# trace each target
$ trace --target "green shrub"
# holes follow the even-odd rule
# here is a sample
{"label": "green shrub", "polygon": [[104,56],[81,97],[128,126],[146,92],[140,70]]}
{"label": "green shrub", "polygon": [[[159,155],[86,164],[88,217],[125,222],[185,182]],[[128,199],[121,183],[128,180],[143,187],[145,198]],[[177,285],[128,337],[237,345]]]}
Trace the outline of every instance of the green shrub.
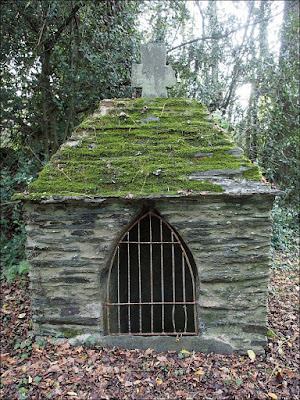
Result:
{"label": "green shrub", "polygon": [[297,248],[299,240],[299,209],[290,205],[284,203],[284,200],[279,199],[275,201],[271,215],[272,220],[273,224],[272,237],[272,246],[276,249],[284,250],[293,249]]}
{"label": "green shrub", "polygon": [[25,250],[24,250],[26,238],[25,230],[23,220],[23,207],[21,202],[12,201],[11,198],[14,193],[24,190],[34,177],[37,167],[37,163],[33,160],[28,159],[22,151],[13,151],[9,149],[1,149],[1,154],[3,161],[1,167],[1,183],[0,187],[1,205],[1,234],[0,238],[1,256],[1,278],[6,277],[10,283],[16,276],[28,273],[28,264],[25,260]]}

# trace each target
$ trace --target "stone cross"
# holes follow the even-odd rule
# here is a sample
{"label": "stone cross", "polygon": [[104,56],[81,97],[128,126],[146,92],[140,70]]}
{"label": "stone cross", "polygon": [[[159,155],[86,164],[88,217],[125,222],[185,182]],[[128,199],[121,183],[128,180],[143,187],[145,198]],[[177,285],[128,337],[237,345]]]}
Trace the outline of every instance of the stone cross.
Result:
{"label": "stone cross", "polygon": [[142,88],[142,97],[156,98],[157,97],[167,97],[167,92],[166,88],[170,88],[174,86],[176,82],[175,74],[171,66],[166,65],[166,48],[164,43],[150,43],[146,44],[142,44],[141,49],[142,63],[140,64],[133,63],[132,68],[132,74],[131,87]]}

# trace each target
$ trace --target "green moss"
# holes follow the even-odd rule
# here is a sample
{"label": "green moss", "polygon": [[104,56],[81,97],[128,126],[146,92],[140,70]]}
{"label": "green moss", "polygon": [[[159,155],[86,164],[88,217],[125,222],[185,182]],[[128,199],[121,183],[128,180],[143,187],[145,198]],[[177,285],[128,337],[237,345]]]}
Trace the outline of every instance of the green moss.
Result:
{"label": "green moss", "polygon": [[64,330],[63,334],[65,338],[72,338],[82,334],[84,332],[74,329],[69,329],[65,331]]}
{"label": "green moss", "polygon": [[[183,99],[140,99],[130,100],[122,99],[114,101],[116,107],[103,117],[99,114],[92,115],[76,128],[74,135],[78,141],[76,146],[65,146],[52,157],[50,162],[42,171],[37,180],[29,186],[30,198],[36,199],[40,196],[56,195],[61,196],[122,197],[132,193],[135,197],[157,195],[175,195],[186,192],[199,192],[206,191],[216,193],[222,192],[222,188],[209,182],[200,182],[188,179],[191,174],[217,169],[237,170],[246,166],[251,168],[244,174],[246,179],[261,179],[259,171],[248,159],[235,156],[226,152],[234,147],[234,143],[224,131],[219,131],[203,106],[195,101]],[[199,153],[212,153],[211,157],[195,157]]]}
{"label": "green moss", "polygon": [[244,179],[254,181],[261,181],[262,179],[262,175],[258,166],[254,166],[243,173],[243,175],[242,175]]}

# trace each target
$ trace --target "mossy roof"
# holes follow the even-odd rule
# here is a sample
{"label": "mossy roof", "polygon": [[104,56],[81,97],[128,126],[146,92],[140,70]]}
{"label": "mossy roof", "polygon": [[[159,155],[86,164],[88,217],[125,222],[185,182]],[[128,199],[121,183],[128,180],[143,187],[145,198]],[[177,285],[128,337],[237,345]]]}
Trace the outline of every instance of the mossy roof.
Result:
{"label": "mossy roof", "polygon": [[29,193],[20,197],[33,200],[50,197],[83,197],[92,198],[115,197],[134,198],[196,195],[206,193],[224,193],[223,180],[229,179],[235,182],[248,180],[261,181],[261,175],[257,166],[252,164],[235,145],[227,133],[216,125],[207,109],[199,102],[187,99],[143,99],[118,99],[102,101],[99,110],[82,122],[74,131],[72,136],[58,151],[40,173],[38,179],[29,185]]}

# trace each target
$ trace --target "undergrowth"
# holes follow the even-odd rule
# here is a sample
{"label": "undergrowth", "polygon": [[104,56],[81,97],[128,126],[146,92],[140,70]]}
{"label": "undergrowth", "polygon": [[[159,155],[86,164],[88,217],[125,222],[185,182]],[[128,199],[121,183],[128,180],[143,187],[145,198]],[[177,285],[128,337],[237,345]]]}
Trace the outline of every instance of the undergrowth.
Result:
{"label": "undergrowth", "polygon": [[299,218],[299,208],[295,206],[287,204],[284,199],[277,198],[274,203],[271,215],[272,221],[272,246],[275,250],[290,251],[298,251],[299,247],[299,235],[300,231]]}
{"label": "undergrowth", "polygon": [[23,191],[34,178],[38,166],[37,161],[29,159],[22,151],[13,151],[9,149],[1,149],[1,156],[2,160],[1,171],[1,184],[0,188],[1,204],[1,231],[0,242],[1,250],[1,280],[5,277],[11,283],[16,276],[28,273],[28,264],[25,260],[25,246],[26,236],[23,218],[23,207],[21,201],[14,201],[11,199],[13,194],[20,191]]}

